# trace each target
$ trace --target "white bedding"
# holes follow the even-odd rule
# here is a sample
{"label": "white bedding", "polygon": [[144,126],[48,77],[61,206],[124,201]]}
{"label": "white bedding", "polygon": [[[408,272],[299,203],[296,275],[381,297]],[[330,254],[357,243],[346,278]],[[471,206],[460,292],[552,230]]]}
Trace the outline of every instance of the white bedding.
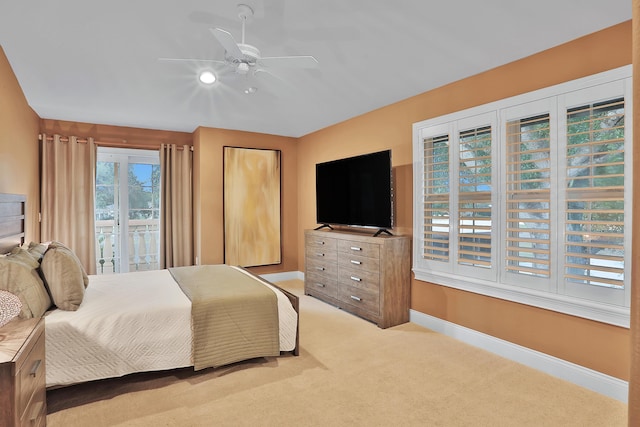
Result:
{"label": "white bedding", "polygon": [[[192,366],[191,347],[191,304],[167,269],[110,275],[90,276],[90,282],[78,311],[53,310],[45,315],[46,357],[46,387],[65,385],[105,378],[116,377],[136,372],[162,370]],[[297,315],[286,296],[264,281],[262,282],[277,292],[280,329],[280,351],[292,351],[295,347],[296,339]]]}

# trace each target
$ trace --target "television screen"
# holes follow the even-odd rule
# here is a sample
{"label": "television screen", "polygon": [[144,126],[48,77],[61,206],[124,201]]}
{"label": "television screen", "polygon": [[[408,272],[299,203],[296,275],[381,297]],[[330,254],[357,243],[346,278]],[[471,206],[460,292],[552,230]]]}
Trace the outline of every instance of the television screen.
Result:
{"label": "television screen", "polygon": [[393,227],[393,201],[392,178],[391,149],[373,153],[316,164],[316,198],[317,220],[318,224],[370,227],[385,229]]}

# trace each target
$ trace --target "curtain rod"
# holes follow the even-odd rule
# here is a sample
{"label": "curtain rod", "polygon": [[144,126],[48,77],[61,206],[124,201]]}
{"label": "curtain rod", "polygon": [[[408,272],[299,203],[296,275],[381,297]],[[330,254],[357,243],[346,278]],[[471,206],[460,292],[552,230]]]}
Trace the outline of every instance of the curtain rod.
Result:
{"label": "curtain rod", "polygon": [[[122,140],[122,142],[117,142],[95,141],[95,145],[100,146],[106,147],[127,148],[141,149],[154,150],[158,150],[161,148],[159,144],[131,144],[127,143],[127,140]],[[77,138],[77,143],[87,144],[88,139],[84,138]],[[60,142],[69,142],[69,137],[60,137]],[[47,136],[46,139],[47,142],[51,142],[54,140],[53,136]],[[43,139],[43,134],[39,134],[38,138],[41,142]],[[177,145],[178,151],[183,149],[182,145]],[[193,151],[193,146],[189,146],[191,151]]]}

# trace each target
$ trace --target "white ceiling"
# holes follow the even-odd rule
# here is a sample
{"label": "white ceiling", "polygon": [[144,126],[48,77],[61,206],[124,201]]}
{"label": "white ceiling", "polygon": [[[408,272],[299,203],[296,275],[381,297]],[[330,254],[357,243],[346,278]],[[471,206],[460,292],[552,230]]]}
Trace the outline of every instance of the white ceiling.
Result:
{"label": "white ceiling", "polygon": [[[102,1],[72,0],[3,0],[0,6],[0,42],[31,106],[41,118],[191,132],[203,126],[299,137],[347,119],[630,19],[632,14],[631,0],[312,0],[112,0]],[[236,3],[246,3],[255,10],[255,18],[246,27],[246,42],[259,48],[263,56],[312,55],[320,62],[317,70],[270,69],[278,78],[261,73],[248,82],[231,74],[224,75],[211,87],[204,87],[195,77],[205,62],[158,62],[161,57],[208,59],[223,59],[224,51],[208,29],[216,26],[231,32],[238,42],[242,38]],[[243,93],[244,86],[254,85],[259,89],[253,96]]]}

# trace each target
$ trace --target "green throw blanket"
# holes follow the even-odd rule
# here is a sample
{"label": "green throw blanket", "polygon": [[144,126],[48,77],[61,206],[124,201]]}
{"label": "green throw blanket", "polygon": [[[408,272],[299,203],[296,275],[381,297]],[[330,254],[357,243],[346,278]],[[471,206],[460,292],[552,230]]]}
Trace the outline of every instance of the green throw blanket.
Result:
{"label": "green throw blanket", "polygon": [[279,330],[277,298],[273,290],[263,284],[257,279],[237,268],[226,265],[205,265],[199,266],[169,268],[170,272],[183,291],[192,302],[192,357],[195,370],[220,366],[257,357],[275,356],[279,355]]}

